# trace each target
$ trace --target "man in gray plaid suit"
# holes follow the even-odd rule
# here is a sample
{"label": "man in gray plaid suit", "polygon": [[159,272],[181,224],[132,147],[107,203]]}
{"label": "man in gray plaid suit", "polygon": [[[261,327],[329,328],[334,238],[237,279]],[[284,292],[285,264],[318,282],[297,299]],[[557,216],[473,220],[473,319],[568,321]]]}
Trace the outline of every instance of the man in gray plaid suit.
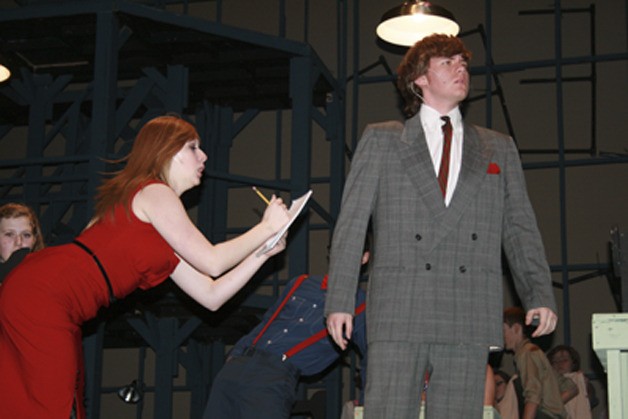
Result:
{"label": "man in gray plaid suit", "polygon": [[[525,322],[539,321],[533,337],[551,333],[556,327],[556,307],[549,270],[534,213],[528,198],[521,163],[514,142],[508,136],[463,122],[459,106],[469,90],[468,61],[471,55],[459,38],[442,35],[433,35],[418,42],[407,53],[398,69],[398,85],[405,100],[408,119],[403,123],[393,121],[370,125],[365,130],[354,155],[345,187],[340,214],[334,231],[330,264],[330,280],[325,309],[330,336],[343,349],[352,330],[352,313],[363,244],[368,222],[372,219],[374,254],[369,277],[367,297],[367,335],[370,361],[364,411],[366,419],[416,419],[419,414],[420,393],[425,373],[430,374],[425,407],[427,419],[481,419],[486,367],[490,347],[502,347],[502,281],[501,250],[506,254],[518,294],[527,310]],[[444,128],[448,125],[452,145],[443,159]],[[444,178],[439,175],[443,166],[449,167]]]}

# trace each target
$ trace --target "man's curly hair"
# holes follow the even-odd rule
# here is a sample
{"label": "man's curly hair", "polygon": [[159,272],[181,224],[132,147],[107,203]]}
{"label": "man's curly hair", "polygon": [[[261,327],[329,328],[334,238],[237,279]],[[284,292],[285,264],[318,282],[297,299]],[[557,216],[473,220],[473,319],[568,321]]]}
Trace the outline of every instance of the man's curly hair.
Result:
{"label": "man's curly hair", "polygon": [[409,117],[417,113],[422,102],[422,90],[414,83],[417,78],[427,73],[429,67],[430,59],[434,57],[452,57],[461,53],[465,61],[471,60],[471,53],[458,37],[441,34],[435,34],[424,38],[416,43],[407,52],[397,69],[397,86],[405,102],[404,113]]}

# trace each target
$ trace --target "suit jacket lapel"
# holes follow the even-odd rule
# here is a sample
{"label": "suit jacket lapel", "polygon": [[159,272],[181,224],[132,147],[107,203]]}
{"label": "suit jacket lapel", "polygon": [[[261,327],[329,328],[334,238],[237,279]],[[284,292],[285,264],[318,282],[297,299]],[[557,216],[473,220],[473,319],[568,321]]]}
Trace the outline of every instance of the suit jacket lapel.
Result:
{"label": "suit jacket lapel", "polygon": [[435,218],[440,218],[446,208],[443,201],[441,192],[436,179],[434,168],[427,145],[424,132],[421,124],[418,112],[414,117],[406,121],[405,128],[402,133],[401,140],[398,150],[402,166],[408,173],[411,180],[417,188],[419,194],[423,199],[425,204],[432,213]]}
{"label": "suit jacket lapel", "polygon": [[487,147],[482,143],[476,130],[471,125],[464,123],[464,138],[462,160],[461,168],[457,184],[450,204],[441,220],[441,225],[435,235],[434,247],[453,229],[455,229],[459,220],[474,198],[484,179],[487,174],[487,170],[492,154],[492,150]]}
{"label": "suit jacket lapel", "polygon": [[432,244],[432,250],[454,229],[465,211],[472,201],[484,178],[487,174],[487,170],[493,151],[482,143],[476,130],[470,124],[464,123],[464,138],[461,168],[457,184],[449,207],[445,207],[441,191],[438,184],[434,168],[418,114],[406,121],[398,150],[402,167],[407,171],[419,194],[431,214],[434,228],[434,240]]}

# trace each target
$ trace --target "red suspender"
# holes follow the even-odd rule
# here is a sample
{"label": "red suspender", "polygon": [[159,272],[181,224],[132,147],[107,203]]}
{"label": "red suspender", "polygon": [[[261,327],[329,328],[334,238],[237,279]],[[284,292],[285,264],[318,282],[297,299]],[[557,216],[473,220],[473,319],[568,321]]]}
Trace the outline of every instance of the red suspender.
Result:
{"label": "red suspender", "polygon": [[301,284],[309,275],[303,273],[295,282],[295,283],[284,299],[276,310],[271,317],[267,323],[252,342],[253,347],[258,341],[283,308],[289,299],[296,290]]}
{"label": "red suspender", "polygon": [[328,335],[327,329],[323,329],[293,347],[284,353],[284,359],[290,357],[311,345],[320,340],[324,338]]}
{"label": "red suspender", "polygon": [[357,308],[356,306],[355,313],[355,317],[363,312],[364,312],[365,308],[365,302],[362,302]]}
{"label": "red suspender", "polygon": [[[281,303],[263,328],[258,334],[252,342],[252,346],[255,346],[256,344],[283,308],[289,299],[296,290],[309,275],[303,273],[295,282],[293,286],[284,298]],[[304,349],[327,336],[328,334],[327,329],[323,329],[291,348],[283,354],[283,360],[294,355]],[[365,302],[356,307],[355,314],[357,316],[365,310]]]}
{"label": "red suspender", "polygon": [[[328,335],[327,329],[323,329],[318,332],[285,352],[284,359],[292,356],[311,345],[320,340],[324,338]],[[359,315],[361,313],[365,310],[365,302],[356,307],[355,316]]]}

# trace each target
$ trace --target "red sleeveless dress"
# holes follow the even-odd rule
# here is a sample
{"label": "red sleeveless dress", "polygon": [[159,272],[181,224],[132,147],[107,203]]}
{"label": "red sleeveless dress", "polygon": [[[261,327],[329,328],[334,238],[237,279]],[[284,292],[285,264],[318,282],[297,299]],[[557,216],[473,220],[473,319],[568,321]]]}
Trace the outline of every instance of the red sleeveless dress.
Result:
{"label": "red sleeveless dress", "polygon": [[[109,305],[109,291],[103,275],[92,257],[74,243],[46,248],[31,254],[9,274],[0,287],[0,418],[41,419],[69,419],[75,394],[77,398],[78,418],[84,418],[82,379],[83,365],[81,346],[81,324],[95,316],[100,307]],[[173,250],[151,225],[140,220],[119,204],[115,209],[113,218],[107,217],[83,232],[77,239],[91,250],[101,263],[109,278],[115,295],[119,300],[138,288],[148,289],[164,281],[175,269],[179,261]]]}

